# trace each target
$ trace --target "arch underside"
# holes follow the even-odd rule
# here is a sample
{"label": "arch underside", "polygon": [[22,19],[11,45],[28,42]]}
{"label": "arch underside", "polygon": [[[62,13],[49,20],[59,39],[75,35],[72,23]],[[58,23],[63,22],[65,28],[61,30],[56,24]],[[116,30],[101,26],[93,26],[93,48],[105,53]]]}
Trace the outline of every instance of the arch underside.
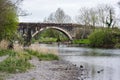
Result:
{"label": "arch underside", "polygon": [[72,40],[72,36],[65,30],[61,28],[57,27],[48,27],[44,28],[39,29],[41,30],[35,32],[32,36],[33,37],[40,32],[46,29],[54,29],[59,30],[59,31],[64,33],[70,40]]}

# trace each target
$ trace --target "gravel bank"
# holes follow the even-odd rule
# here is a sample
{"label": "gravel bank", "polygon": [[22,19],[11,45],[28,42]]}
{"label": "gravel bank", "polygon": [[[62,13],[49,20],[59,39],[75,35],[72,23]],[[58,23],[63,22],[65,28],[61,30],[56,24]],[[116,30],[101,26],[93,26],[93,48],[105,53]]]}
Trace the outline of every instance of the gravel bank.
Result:
{"label": "gravel bank", "polygon": [[4,80],[81,80],[79,79],[78,79],[79,71],[77,67],[75,66],[77,65],[73,65],[67,62],[61,61],[63,60],[55,61],[40,61],[36,58],[35,58],[31,60],[30,59],[30,63],[32,63],[35,67],[32,69],[24,73],[11,74]]}

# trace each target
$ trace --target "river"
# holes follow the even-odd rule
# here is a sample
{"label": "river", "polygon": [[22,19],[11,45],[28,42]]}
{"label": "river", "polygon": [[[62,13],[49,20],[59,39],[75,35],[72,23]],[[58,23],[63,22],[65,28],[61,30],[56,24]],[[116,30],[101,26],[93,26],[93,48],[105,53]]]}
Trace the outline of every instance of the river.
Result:
{"label": "river", "polygon": [[[78,78],[81,80],[120,80],[120,55],[119,57],[120,53],[120,49],[94,49],[90,48],[78,47],[68,47],[65,45],[60,45],[59,47],[56,45],[45,44],[43,45],[50,49],[55,49],[57,50],[59,54],[62,59],[70,62],[77,65],[77,67],[81,67],[82,66],[84,70],[85,71],[81,73],[83,74]],[[95,54],[102,54],[102,56],[93,56],[83,55],[87,53],[88,54],[94,53]],[[109,55],[104,55],[104,54],[108,54]]]}

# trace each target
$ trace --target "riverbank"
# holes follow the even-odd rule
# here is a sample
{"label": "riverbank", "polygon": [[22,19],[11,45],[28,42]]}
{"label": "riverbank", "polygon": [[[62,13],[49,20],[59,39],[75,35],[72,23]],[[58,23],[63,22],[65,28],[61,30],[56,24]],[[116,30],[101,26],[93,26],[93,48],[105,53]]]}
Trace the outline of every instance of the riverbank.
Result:
{"label": "riverbank", "polygon": [[68,62],[62,60],[56,61],[58,60],[50,61],[39,61],[39,59],[35,58],[34,58],[31,60],[28,61],[35,66],[35,67],[31,69],[24,73],[8,74],[7,73],[7,77],[5,73],[4,75],[4,79],[2,80],[79,80],[78,77],[79,69],[75,66],[77,65],[74,65]]}

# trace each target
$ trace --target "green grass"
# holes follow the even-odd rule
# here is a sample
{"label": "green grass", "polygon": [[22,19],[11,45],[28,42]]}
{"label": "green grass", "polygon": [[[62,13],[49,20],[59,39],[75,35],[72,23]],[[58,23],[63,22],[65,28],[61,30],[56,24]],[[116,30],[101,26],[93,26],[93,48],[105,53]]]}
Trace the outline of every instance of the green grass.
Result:
{"label": "green grass", "polygon": [[37,56],[35,57],[39,58],[39,60],[59,60],[59,57],[57,55],[50,53],[46,53],[46,54],[38,52],[39,51],[27,50],[29,49],[26,50],[30,55]]}
{"label": "green grass", "polygon": [[58,56],[57,56],[53,54],[47,53],[49,54],[39,54],[38,57],[39,59],[44,60],[58,60],[59,59]]}
{"label": "green grass", "polygon": [[80,39],[78,40],[73,40],[73,42],[71,43],[76,44],[90,44],[89,39]]}
{"label": "green grass", "polygon": [[58,56],[53,54],[47,53],[46,54],[40,53],[36,51],[31,50],[27,50],[19,52],[15,52],[14,50],[0,50],[0,56],[7,55],[9,55],[8,58],[1,62],[0,63],[0,72],[15,73],[19,73],[24,72],[33,67],[33,65],[29,63],[28,59],[29,61],[32,57],[33,56],[39,57],[37,58],[40,60],[58,60],[59,59]]}
{"label": "green grass", "polygon": [[56,42],[57,40],[57,38],[41,38],[37,40],[33,39],[32,38],[32,43],[37,42],[43,43],[47,43]]}
{"label": "green grass", "polygon": [[19,53],[12,51],[11,52],[13,53],[9,53],[9,57],[3,61],[1,62],[0,63],[0,71],[3,72],[13,73],[24,72],[31,68],[33,65],[32,65],[27,61],[32,58],[31,57],[29,54],[28,54],[24,52]]}
{"label": "green grass", "polygon": [[10,53],[14,53],[14,51],[10,50],[8,50],[4,49],[6,50],[0,49],[0,56],[4,56],[9,54]]}
{"label": "green grass", "polygon": [[11,73],[25,72],[26,70],[30,69],[32,65],[27,61],[25,59],[19,58],[19,59],[12,57],[10,57],[8,58],[2,62],[0,64],[0,71]]}

